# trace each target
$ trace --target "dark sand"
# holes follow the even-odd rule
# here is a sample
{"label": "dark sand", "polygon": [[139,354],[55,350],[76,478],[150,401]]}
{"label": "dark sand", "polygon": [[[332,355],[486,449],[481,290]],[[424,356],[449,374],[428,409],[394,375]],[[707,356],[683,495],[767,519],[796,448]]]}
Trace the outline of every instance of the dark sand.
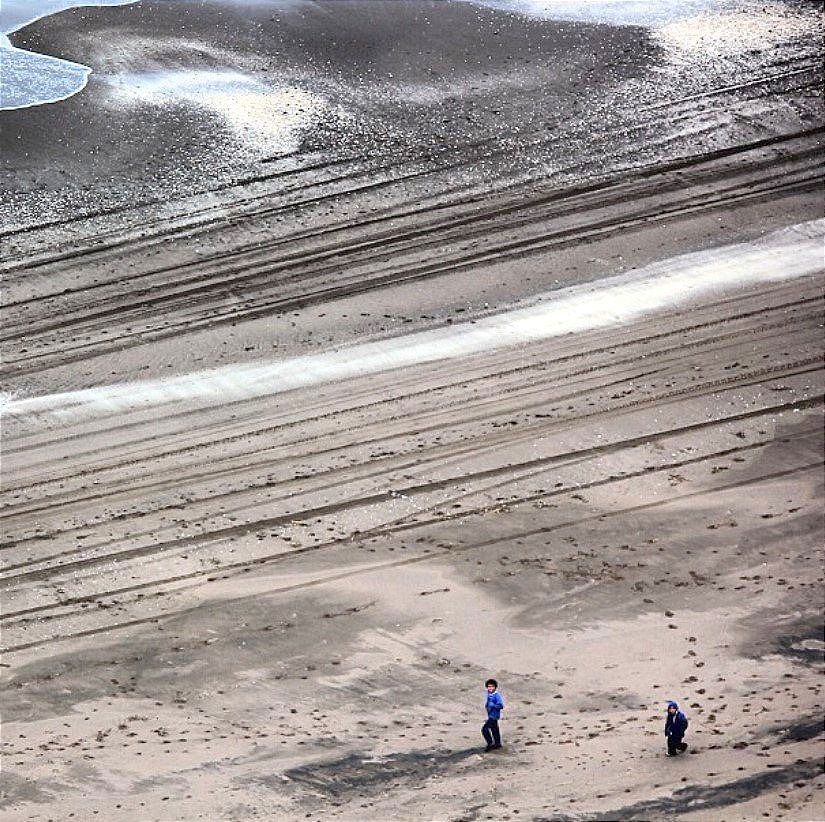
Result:
{"label": "dark sand", "polygon": [[[3,820],[483,819],[816,820],[822,804],[822,287],[810,277],[708,297],[634,322],[517,348],[211,408],[170,406],[42,428],[36,419],[12,419],[3,439]],[[76,10],[45,19],[15,35],[14,42],[94,67],[88,90],[62,103],[2,115],[4,288],[2,390],[27,396],[292,356],[476,319],[541,294],[689,252],[742,241],[822,216],[821,41],[793,26],[769,48],[673,54],[645,29],[537,21],[461,3],[333,3],[271,8],[168,3]],[[282,139],[243,129],[209,107],[124,100],[113,74],[226,67],[325,100],[327,116],[310,118],[286,157]],[[504,685],[504,751],[479,755],[484,679],[492,673]],[[661,728],[668,698],[680,700],[691,718],[688,755],[667,760]],[[804,19],[799,5],[786,4],[781,19]]]}

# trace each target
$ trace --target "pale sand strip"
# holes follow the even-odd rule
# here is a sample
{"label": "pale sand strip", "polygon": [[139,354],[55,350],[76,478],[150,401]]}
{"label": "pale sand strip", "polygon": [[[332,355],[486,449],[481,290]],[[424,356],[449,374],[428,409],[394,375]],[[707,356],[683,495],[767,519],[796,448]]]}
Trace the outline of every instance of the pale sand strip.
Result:
{"label": "pale sand strip", "polygon": [[534,304],[471,322],[282,361],[232,365],[158,380],[130,382],[28,398],[7,398],[1,411],[22,421],[32,416],[56,424],[184,401],[204,406],[268,395],[429,362],[465,357],[597,328],[622,324],[659,311],[685,305],[717,293],[821,273],[825,268],[823,257],[824,220],[816,220],[783,229],[755,242],[730,245],[706,251],[679,256],[594,283],[567,288],[537,298]]}

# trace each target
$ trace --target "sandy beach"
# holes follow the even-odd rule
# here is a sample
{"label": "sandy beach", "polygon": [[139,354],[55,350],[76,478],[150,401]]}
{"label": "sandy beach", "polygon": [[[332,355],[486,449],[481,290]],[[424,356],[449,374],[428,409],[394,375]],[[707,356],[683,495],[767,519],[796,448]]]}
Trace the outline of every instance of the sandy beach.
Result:
{"label": "sandy beach", "polygon": [[[86,88],[63,101],[0,112],[3,270],[2,390],[2,819],[7,820],[533,820],[820,820],[823,798],[823,325],[822,24],[809,3],[713,3],[670,21],[580,19],[459,2],[329,0],[285,3],[154,2],[66,9],[9,34],[12,45],[91,68]],[[501,683],[503,750],[483,753],[484,679]],[[668,759],[662,729],[670,698],[689,715],[688,752]]]}

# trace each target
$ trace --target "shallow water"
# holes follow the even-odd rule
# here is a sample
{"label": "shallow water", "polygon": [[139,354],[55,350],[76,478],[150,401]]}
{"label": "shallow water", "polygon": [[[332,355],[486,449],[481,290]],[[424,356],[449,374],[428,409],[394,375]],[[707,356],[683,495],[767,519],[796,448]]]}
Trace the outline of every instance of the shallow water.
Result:
{"label": "shallow water", "polygon": [[807,10],[796,8],[791,15],[788,5],[776,0],[470,0],[480,5],[543,19],[601,23],[619,26],[639,26],[650,29],[657,41],[670,51],[685,52],[702,52],[710,59],[717,54],[749,48],[769,48],[789,32],[804,36],[810,32],[811,21],[815,19],[816,11],[813,7]]}
{"label": "shallow water", "polygon": [[[795,21],[787,19],[787,6],[773,0],[639,0],[469,0],[477,5],[541,19],[604,23],[619,26],[631,25],[649,28],[663,45],[678,52],[700,50],[711,55],[748,47],[770,47],[773,39]],[[5,0],[0,5],[0,109],[24,108],[62,100],[79,92],[86,86],[91,69],[84,65],[11,47],[7,35],[38,19],[73,7],[120,6],[134,4],[135,0]],[[304,0],[221,0],[237,7],[270,6],[274,9],[303,4]],[[142,80],[135,94],[141,94]]]}
{"label": "shallow water", "polygon": [[137,1],[135,0],[4,0],[0,5],[0,31],[9,34],[38,19],[74,7],[83,7],[128,5]]}
{"label": "shallow water", "polygon": [[481,5],[547,19],[611,23],[617,25],[657,26],[688,18],[698,14],[717,11],[735,6],[734,0],[472,0]]}
{"label": "shallow water", "polygon": [[38,19],[73,7],[88,6],[114,6],[131,4],[136,0],[88,0],[84,2],[69,0],[3,0],[0,6],[0,109],[15,109],[59,101],[75,94],[84,88],[91,72],[89,67],[69,61],[16,48],[9,41],[7,35]]}

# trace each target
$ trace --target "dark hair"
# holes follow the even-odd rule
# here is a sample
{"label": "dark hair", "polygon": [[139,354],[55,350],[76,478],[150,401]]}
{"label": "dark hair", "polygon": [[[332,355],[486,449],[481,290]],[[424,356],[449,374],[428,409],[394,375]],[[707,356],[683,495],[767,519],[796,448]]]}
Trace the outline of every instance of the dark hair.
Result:
{"label": "dark hair", "polygon": [[485,682],[485,687],[491,685],[497,688],[498,684],[496,680],[491,678]]}

